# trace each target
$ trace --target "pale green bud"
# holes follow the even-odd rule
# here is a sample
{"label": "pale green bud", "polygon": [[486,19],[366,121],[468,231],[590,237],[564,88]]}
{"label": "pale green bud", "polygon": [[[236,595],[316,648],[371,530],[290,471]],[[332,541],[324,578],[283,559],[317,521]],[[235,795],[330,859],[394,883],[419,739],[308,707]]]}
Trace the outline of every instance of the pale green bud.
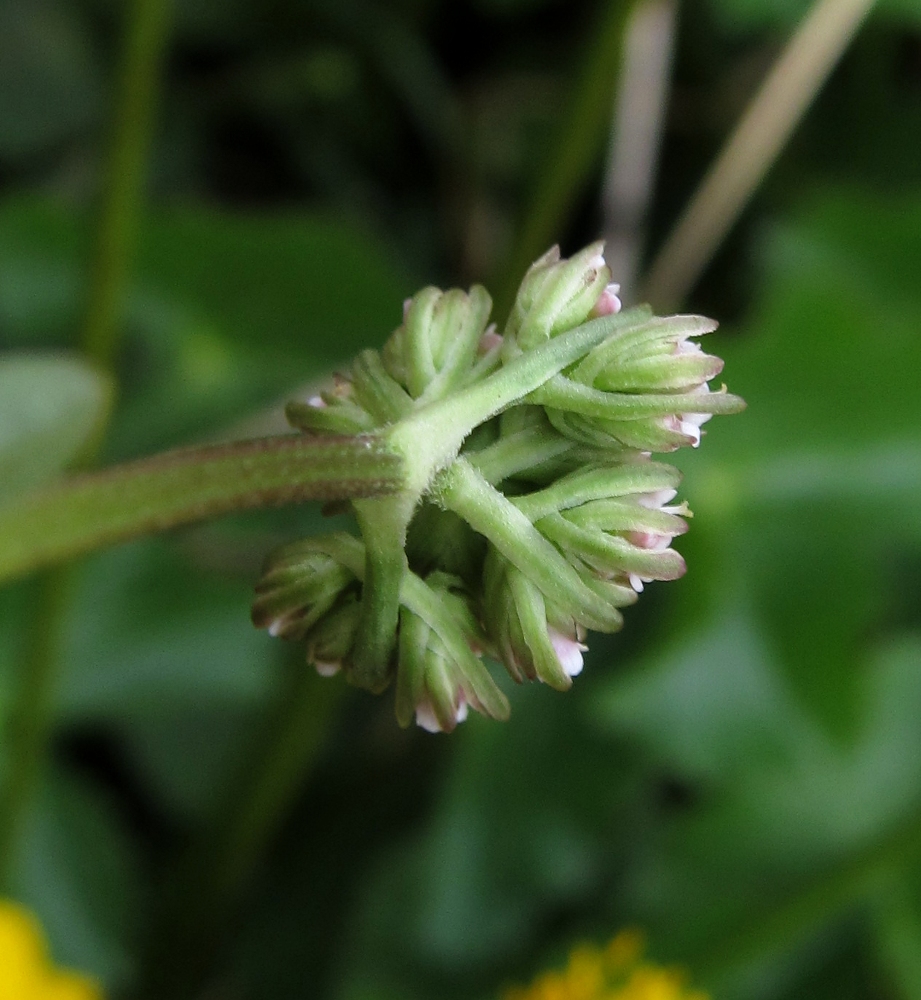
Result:
{"label": "pale green bud", "polygon": [[444,573],[433,573],[425,583],[452,620],[463,645],[449,644],[427,621],[404,605],[400,610],[400,619],[396,703],[397,720],[404,728],[415,718],[418,725],[431,732],[450,732],[467,717],[469,707],[494,718],[507,718],[508,703],[478,658],[487,643],[460,582]]}
{"label": "pale green bud", "polygon": [[741,399],[723,391],[711,392],[708,382],[722,371],[722,359],[705,354],[696,342],[690,339],[716,330],[715,322],[696,316],[653,317],[643,308],[621,314],[618,329],[604,342],[595,348],[564,378],[544,390],[540,398],[546,404],[548,416],[555,429],[574,440],[596,448],[613,444],[650,452],[668,452],[687,445],[697,447],[701,442],[701,425],[717,413],[735,413],[745,407]]}
{"label": "pale green bud", "polygon": [[256,587],[256,597],[252,606],[252,620],[257,627],[266,629],[271,635],[291,639],[302,639],[317,622],[330,610],[345,590],[356,582],[353,574],[329,555],[316,550],[316,540],[306,539],[282,547],[269,555],[265,564],[262,577]]}
{"label": "pale green bud", "polygon": [[[603,257],[604,243],[600,241],[590,245],[569,259],[561,259],[559,247],[555,246],[531,265],[520,286],[505,331],[506,349],[511,351],[513,343],[519,350],[528,350],[564,331],[586,322],[606,291],[611,275]],[[605,315],[615,311],[613,293],[608,293],[604,310]]]}
{"label": "pale green bud", "polygon": [[455,288],[445,292],[433,287],[426,288],[404,303],[404,322],[392,335],[383,350],[383,362],[389,374],[415,399],[422,397],[429,401],[439,398],[446,392],[462,383],[473,367],[486,329],[492,304],[490,296],[481,286],[473,286],[468,293]]}
{"label": "pale green bud", "polygon": [[498,656],[513,678],[518,682],[537,679],[558,690],[567,690],[582,667],[582,653],[587,648],[580,642],[585,633],[580,624],[549,604],[538,587],[492,547],[487,555],[484,571],[484,617],[488,634],[494,645]]}
{"label": "pale green bud", "polygon": [[361,612],[360,602],[355,593],[350,593],[319,620],[306,636],[307,654],[307,662],[313,665],[322,676],[331,676],[339,671],[347,661],[354,644]]}

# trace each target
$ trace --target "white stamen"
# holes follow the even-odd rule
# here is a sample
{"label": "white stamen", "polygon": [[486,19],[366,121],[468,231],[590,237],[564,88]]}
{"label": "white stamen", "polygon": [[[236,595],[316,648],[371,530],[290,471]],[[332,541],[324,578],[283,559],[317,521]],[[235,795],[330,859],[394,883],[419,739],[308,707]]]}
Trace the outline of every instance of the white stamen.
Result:
{"label": "white stamen", "polygon": [[644,589],[643,581],[637,574],[631,573],[629,576],[629,583],[636,593],[641,593]]}
{"label": "white stamen", "polygon": [[315,668],[318,674],[323,677],[331,677],[339,672],[341,665],[336,662],[325,662],[319,661],[314,663]]}
{"label": "white stamen", "polygon": [[663,489],[659,490],[637,496],[637,503],[642,506],[648,509],[660,509],[677,495],[677,490],[673,489]]}
{"label": "white stamen", "polygon": [[314,395],[307,400],[307,405],[314,408],[326,408],[327,406],[326,402],[318,395]]}

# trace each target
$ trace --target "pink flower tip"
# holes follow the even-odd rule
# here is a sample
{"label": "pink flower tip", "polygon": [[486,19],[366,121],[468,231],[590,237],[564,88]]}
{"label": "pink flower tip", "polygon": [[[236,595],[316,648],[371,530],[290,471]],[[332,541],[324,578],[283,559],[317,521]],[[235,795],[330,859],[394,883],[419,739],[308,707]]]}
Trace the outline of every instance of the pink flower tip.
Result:
{"label": "pink flower tip", "polygon": [[593,317],[598,317],[620,313],[622,307],[622,303],[618,295],[620,288],[619,284],[614,283],[607,285],[599,298],[592,311]]}
{"label": "pink flower tip", "polygon": [[587,651],[588,647],[580,642],[561,633],[552,627],[548,625],[548,636],[562,668],[569,677],[576,677],[583,670],[583,652]]}
{"label": "pink flower tip", "polygon": [[[429,701],[422,701],[416,707],[415,717],[417,725],[429,732],[437,733],[445,730],[439,721],[433,707]],[[455,723],[460,723],[466,720],[468,713],[468,704],[461,692],[455,714]]]}
{"label": "pink flower tip", "polygon": [[480,355],[485,355],[491,351],[500,348],[504,340],[501,335],[497,333],[495,324],[490,324],[482,335],[479,341],[477,350]]}

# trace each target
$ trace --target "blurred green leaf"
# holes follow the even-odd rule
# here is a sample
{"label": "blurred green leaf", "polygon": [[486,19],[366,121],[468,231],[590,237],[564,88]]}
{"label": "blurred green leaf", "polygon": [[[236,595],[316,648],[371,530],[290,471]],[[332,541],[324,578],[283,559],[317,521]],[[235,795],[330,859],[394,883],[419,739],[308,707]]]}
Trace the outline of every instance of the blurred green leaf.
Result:
{"label": "blurred green leaf", "polygon": [[[877,650],[864,677],[859,732],[852,745],[841,746],[802,708],[776,666],[751,616],[742,607],[729,605],[693,645],[679,646],[650,666],[611,683],[592,713],[599,724],[620,737],[628,733],[641,740],[675,775],[699,789],[699,806],[672,826],[633,871],[628,889],[635,909],[675,956],[688,960],[710,950],[761,914],[768,921],[773,905],[782,905],[813,872],[834,870],[880,842],[918,811],[921,800],[921,735],[915,722],[921,709],[921,636],[895,638]],[[781,963],[806,930],[812,933],[837,916],[838,897],[831,894],[827,912],[814,914],[814,926],[792,926],[785,941],[774,936],[769,950]]]}
{"label": "blurred green leaf", "polygon": [[[152,216],[144,227],[136,272],[127,303],[129,336],[122,368],[123,404],[113,423],[110,453],[119,457],[178,443],[207,427],[214,428],[330,372],[364,347],[379,344],[400,320],[400,304],[411,286],[380,245],[366,234],[335,220],[306,216],[238,216],[201,209],[164,211]],[[0,248],[0,323],[13,343],[54,335],[60,341],[75,327],[81,306],[79,257],[86,238],[82,218],[58,202],[8,201],[0,210],[0,227],[6,236]]]}
{"label": "blurred green leaf", "polygon": [[[512,720],[498,727],[473,718],[453,735],[451,765],[435,801],[431,820],[418,834],[385,854],[365,889],[356,927],[356,938],[342,965],[347,972],[342,998],[363,998],[370,982],[402,983],[405,996],[420,977],[429,983],[429,995],[484,996],[484,986],[508,969],[508,961],[544,939],[547,921],[589,904],[594,908],[635,829],[618,822],[636,795],[637,774],[627,753],[591,736],[570,698],[562,699],[537,686],[514,691]],[[419,753],[428,741],[419,737]]]}
{"label": "blurred green leaf", "polygon": [[873,910],[872,921],[874,932],[873,936],[879,964],[896,1000],[921,1000],[921,910],[917,902],[916,885],[906,883],[903,878],[897,877],[892,885],[881,891]]}
{"label": "blurred green leaf", "polygon": [[184,816],[205,816],[221,796],[225,776],[250,749],[246,736],[274,687],[274,659],[283,651],[251,626],[248,613],[253,577],[226,577],[196,563],[195,555],[165,540],[155,539],[99,554],[89,560],[75,597],[58,695],[59,719],[71,725],[106,724],[118,733],[144,782],[166,809]]}
{"label": "blurred green leaf", "polygon": [[766,243],[766,275],[756,308],[742,335],[717,347],[726,359],[725,378],[749,402],[746,413],[729,421],[715,421],[701,453],[677,459],[686,473],[686,493],[710,537],[721,537],[721,563],[713,572],[746,579],[758,615],[792,682],[810,707],[842,736],[852,728],[859,710],[859,679],[867,638],[885,617],[896,553],[921,559],[921,515],[915,499],[921,483],[921,398],[915,385],[921,365],[921,294],[911,262],[921,254],[921,202],[915,194],[888,200],[840,190],[810,198],[794,221],[775,228]]}
{"label": "blurred green leaf", "polygon": [[77,358],[65,355],[43,355],[18,352],[0,355],[0,502],[36,486],[60,472],[75,458],[100,426],[110,407],[111,385],[108,379]]}
{"label": "blurred green leaf", "polygon": [[58,771],[50,777],[36,803],[23,838],[13,886],[14,894],[38,915],[48,935],[53,956],[57,962],[98,976],[110,990],[126,981],[131,969],[131,958],[141,924],[139,906],[141,901],[139,873],[133,852],[119,818],[99,791],[73,776]]}

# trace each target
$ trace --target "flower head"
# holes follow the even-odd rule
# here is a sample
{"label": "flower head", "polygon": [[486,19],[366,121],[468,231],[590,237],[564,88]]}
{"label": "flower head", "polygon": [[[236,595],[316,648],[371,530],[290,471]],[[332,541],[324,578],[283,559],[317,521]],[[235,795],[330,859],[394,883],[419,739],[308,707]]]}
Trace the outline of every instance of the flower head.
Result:
{"label": "flower head", "polygon": [[56,969],[48,954],[47,947],[41,928],[33,916],[22,907],[8,900],[0,900],[0,997],[4,1000],[101,1000],[102,994],[98,984],[88,977],[72,972]]}
{"label": "flower head", "polygon": [[647,582],[673,580],[685,572],[684,560],[671,543],[686,530],[687,506],[673,503],[680,474],[650,456],[701,443],[701,426],[715,414],[737,412],[743,401],[708,384],[722,370],[722,360],[703,352],[696,339],[716,328],[710,320],[691,316],[656,318],[647,307],[624,310],[598,241],[566,260],[555,246],[527,270],[501,336],[489,321],[491,299],[483,289],[424,289],[403,304],[402,320],[381,351],[365,350],[323,393],[289,405],[287,415],[294,426],[311,434],[370,434],[401,458],[407,471],[403,489],[392,495],[352,501],[361,536],[339,534],[287,546],[270,557],[253,606],[253,621],[276,635],[305,641],[308,659],[324,676],[342,671],[351,684],[379,693],[395,679],[398,722],[449,732],[473,710],[504,719],[509,706],[478,657],[484,652],[501,661],[515,681],[536,680],[565,691],[582,669],[588,631],[615,632],[624,623],[620,610],[636,601]]}
{"label": "flower head", "polygon": [[310,631],[333,607],[346,589],[355,583],[355,576],[351,571],[319,548],[315,539],[305,539],[282,547],[270,554],[263,569],[263,574],[256,588],[256,597],[252,606],[252,620],[257,627],[267,629],[270,635],[291,639],[304,639]]}
{"label": "flower head", "polygon": [[634,930],[619,932],[604,948],[586,945],[579,946],[571,952],[564,970],[541,973],[528,988],[514,987],[503,992],[503,1000],[708,1000],[707,994],[685,987],[686,977],[680,970],[666,968],[643,960],[643,936]]}

